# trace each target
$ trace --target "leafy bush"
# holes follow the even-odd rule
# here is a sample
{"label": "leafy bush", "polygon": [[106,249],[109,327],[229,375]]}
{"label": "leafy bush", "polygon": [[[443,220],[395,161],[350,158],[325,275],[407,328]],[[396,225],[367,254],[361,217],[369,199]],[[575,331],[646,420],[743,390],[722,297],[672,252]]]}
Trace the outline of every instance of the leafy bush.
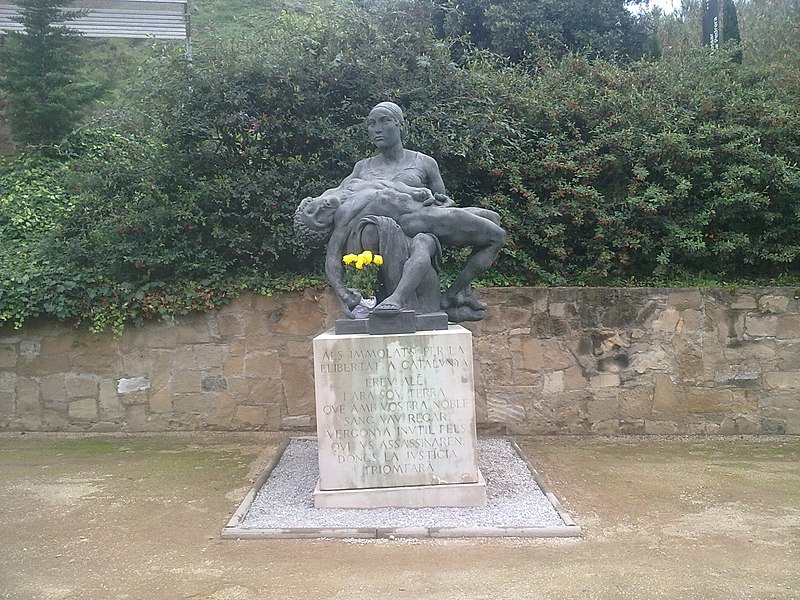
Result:
{"label": "leafy bush", "polygon": [[377,101],[394,100],[406,110],[409,146],[437,157],[450,195],[460,204],[490,207],[500,212],[510,240],[484,282],[585,285],[704,277],[775,278],[800,275],[800,247],[796,234],[800,219],[800,88],[795,71],[732,62],[725,52],[683,51],[658,61],[639,61],[625,65],[572,53],[556,62],[544,54],[518,66],[484,50],[471,51],[454,64],[454,46],[433,36],[430,4],[414,2],[364,10],[353,4],[278,16],[251,36],[196,44],[194,63],[187,65],[179,49],[153,54],[141,94],[130,93],[127,106],[98,126],[73,133],[51,155],[12,162],[0,167],[0,247],[0,322],[20,322],[42,313],[89,322],[93,327],[119,329],[125,321],[215,306],[244,289],[264,291],[297,287],[320,281],[322,251],[296,246],[290,218],[299,200],[338,183],[370,149],[363,118]]}

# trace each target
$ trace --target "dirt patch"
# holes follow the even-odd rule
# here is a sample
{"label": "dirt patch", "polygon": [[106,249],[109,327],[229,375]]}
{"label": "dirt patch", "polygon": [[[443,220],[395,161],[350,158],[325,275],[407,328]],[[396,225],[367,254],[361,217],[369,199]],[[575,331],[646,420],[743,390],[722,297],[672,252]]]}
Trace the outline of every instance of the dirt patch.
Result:
{"label": "dirt patch", "polygon": [[274,434],[196,434],[146,436],[0,435],[0,554],[0,599],[130,599],[357,598],[372,597],[457,599],[470,598],[800,598],[800,438],[515,438],[586,534],[582,539],[364,540],[220,540],[219,532],[283,438]]}

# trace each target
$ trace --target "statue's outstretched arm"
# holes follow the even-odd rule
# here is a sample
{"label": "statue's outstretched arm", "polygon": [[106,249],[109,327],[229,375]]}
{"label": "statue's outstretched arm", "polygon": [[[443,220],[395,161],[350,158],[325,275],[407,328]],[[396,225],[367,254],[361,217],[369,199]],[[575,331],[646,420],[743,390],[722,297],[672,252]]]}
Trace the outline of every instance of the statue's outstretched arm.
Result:
{"label": "statue's outstretched arm", "polygon": [[361,295],[356,291],[345,287],[344,282],[344,271],[342,261],[344,246],[347,236],[347,229],[335,229],[328,242],[326,250],[325,269],[326,275],[334,291],[342,303],[345,314],[350,317],[354,317],[351,311],[362,299]]}

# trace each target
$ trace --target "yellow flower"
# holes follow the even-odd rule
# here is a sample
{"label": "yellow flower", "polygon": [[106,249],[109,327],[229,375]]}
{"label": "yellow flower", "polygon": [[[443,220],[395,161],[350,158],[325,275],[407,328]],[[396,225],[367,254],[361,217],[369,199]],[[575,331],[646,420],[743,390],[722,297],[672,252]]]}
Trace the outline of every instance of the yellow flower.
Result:
{"label": "yellow flower", "polygon": [[383,259],[381,255],[374,255],[373,261],[376,265],[381,266],[383,263]]}
{"label": "yellow flower", "polygon": [[360,270],[364,268],[364,264],[365,264],[362,258],[360,257],[359,257],[355,264],[355,268]]}
{"label": "yellow flower", "polygon": [[364,264],[369,264],[372,262],[373,258],[373,254],[370,250],[365,250],[358,256],[363,260]]}
{"label": "yellow flower", "polygon": [[351,253],[351,254],[344,255],[342,261],[343,259],[344,264],[350,264],[356,261],[358,258],[356,255]]}

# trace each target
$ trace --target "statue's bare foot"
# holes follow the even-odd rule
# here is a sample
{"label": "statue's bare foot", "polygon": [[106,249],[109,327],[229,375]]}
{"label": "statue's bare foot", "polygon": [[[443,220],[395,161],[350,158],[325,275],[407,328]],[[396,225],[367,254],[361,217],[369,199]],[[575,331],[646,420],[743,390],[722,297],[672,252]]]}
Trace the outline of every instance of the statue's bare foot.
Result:
{"label": "statue's bare foot", "polygon": [[455,307],[448,307],[443,309],[447,315],[450,322],[458,323],[468,321],[479,321],[484,319],[485,315],[485,310],[476,310],[466,306],[459,306]]}
{"label": "statue's bare foot", "polygon": [[374,308],[372,312],[378,314],[389,315],[398,314],[402,309],[402,305],[398,302],[391,296],[389,296],[383,301]]}
{"label": "statue's bare foot", "polygon": [[471,288],[463,288],[454,295],[446,293],[442,296],[441,304],[443,309],[461,307],[466,307],[474,311],[485,311],[487,308],[487,304],[477,299],[473,294]]}

